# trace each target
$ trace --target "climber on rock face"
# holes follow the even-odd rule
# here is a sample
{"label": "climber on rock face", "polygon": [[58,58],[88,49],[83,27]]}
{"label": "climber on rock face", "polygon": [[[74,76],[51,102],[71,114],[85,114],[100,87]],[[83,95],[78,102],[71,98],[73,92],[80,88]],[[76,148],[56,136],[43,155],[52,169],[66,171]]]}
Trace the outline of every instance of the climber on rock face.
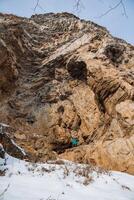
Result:
{"label": "climber on rock face", "polygon": [[78,142],[78,138],[71,138],[71,142],[72,146],[73,147],[77,146],[79,141]]}
{"label": "climber on rock face", "polygon": [[77,146],[79,142],[78,135],[77,131],[76,130],[72,130],[71,133],[71,141],[72,147],[73,147]]}

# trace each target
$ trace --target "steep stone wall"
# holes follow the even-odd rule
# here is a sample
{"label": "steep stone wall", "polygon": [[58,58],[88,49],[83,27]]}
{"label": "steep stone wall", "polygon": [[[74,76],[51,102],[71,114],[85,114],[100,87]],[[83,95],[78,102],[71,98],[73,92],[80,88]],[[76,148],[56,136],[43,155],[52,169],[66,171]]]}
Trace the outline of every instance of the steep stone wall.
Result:
{"label": "steep stone wall", "polygon": [[[0,14],[0,108],[0,121],[9,124],[14,130],[9,135],[15,139],[15,142],[27,151],[30,155],[30,159],[36,161],[45,161],[49,159],[55,159],[58,157],[79,162],[96,164],[107,169],[125,171],[134,174],[134,46],[128,44],[123,40],[112,37],[106,29],[91,22],[84,21],[68,13],[63,13],[55,14],[51,13],[42,15],[34,15],[30,19],[17,17],[13,15],[8,15]],[[71,143],[71,137],[76,134],[79,141],[78,147],[73,147]]]}

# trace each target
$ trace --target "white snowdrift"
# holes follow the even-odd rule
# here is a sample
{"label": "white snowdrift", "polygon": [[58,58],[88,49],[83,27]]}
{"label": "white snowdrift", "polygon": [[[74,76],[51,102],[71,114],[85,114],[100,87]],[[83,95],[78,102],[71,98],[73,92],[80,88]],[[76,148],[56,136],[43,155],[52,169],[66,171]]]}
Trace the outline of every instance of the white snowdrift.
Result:
{"label": "white snowdrift", "polygon": [[[80,165],[65,161],[65,165],[51,164],[33,164],[23,161],[7,156],[7,165],[2,167],[2,160],[0,164],[0,168],[7,168],[6,176],[0,176],[0,195],[7,188],[7,191],[1,196],[0,196],[0,200],[134,200],[134,176],[129,175],[124,173],[116,172],[111,172],[111,174],[107,174],[99,173],[95,171],[89,171],[89,178],[88,175],[83,176],[80,172],[86,170],[86,165]],[[89,184],[82,184],[88,182],[89,180]]]}

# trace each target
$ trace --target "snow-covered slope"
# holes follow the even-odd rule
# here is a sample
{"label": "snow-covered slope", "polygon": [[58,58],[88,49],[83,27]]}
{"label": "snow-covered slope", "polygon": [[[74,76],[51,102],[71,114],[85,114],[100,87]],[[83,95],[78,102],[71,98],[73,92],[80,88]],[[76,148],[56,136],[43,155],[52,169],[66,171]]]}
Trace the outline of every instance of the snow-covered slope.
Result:
{"label": "snow-covered slope", "polygon": [[0,176],[0,195],[1,193],[0,200],[83,200],[134,200],[134,176],[129,175],[124,173],[116,172],[107,173],[100,170],[96,170],[89,166],[71,163],[72,162],[61,161],[52,163],[44,164],[34,164],[23,161],[7,156],[7,163],[4,167],[1,161],[1,168],[7,169],[5,176]]}

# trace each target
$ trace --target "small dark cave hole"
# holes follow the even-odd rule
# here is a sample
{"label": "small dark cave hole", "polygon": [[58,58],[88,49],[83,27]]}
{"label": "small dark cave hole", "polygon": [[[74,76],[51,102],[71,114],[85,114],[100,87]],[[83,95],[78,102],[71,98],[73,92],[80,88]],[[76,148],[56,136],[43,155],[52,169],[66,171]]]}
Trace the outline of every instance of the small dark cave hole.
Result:
{"label": "small dark cave hole", "polygon": [[57,109],[58,113],[62,113],[63,115],[64,111],[64,107],[62,106],[61,106]]}
{"label": "small dark cave hole", "polygon": [[77,79],[79,80],[86,81],[87,79],[87,70],[86,63],[83,61],[78,61],[72,60],[68,63],[67,68],[68,72],[73,79]]}
{"label": "small dark cave hole", "polygon": [[104,54],[108,57],[106,58],[109,58],[112,62],[117,63],[121,62],[123,53],[124,51],[124,46],[119,45],[115,44],[110,44],[112,45],[108,45],[106,46]]}
{"label": "small dark cave hole", "polygon": [[67,143],[69,144],[55,144],[53,148],[53,151],[57,152],[58,154],[62,154],[63,153],[68,149],[72,148],[72,147],[71,143]]}

